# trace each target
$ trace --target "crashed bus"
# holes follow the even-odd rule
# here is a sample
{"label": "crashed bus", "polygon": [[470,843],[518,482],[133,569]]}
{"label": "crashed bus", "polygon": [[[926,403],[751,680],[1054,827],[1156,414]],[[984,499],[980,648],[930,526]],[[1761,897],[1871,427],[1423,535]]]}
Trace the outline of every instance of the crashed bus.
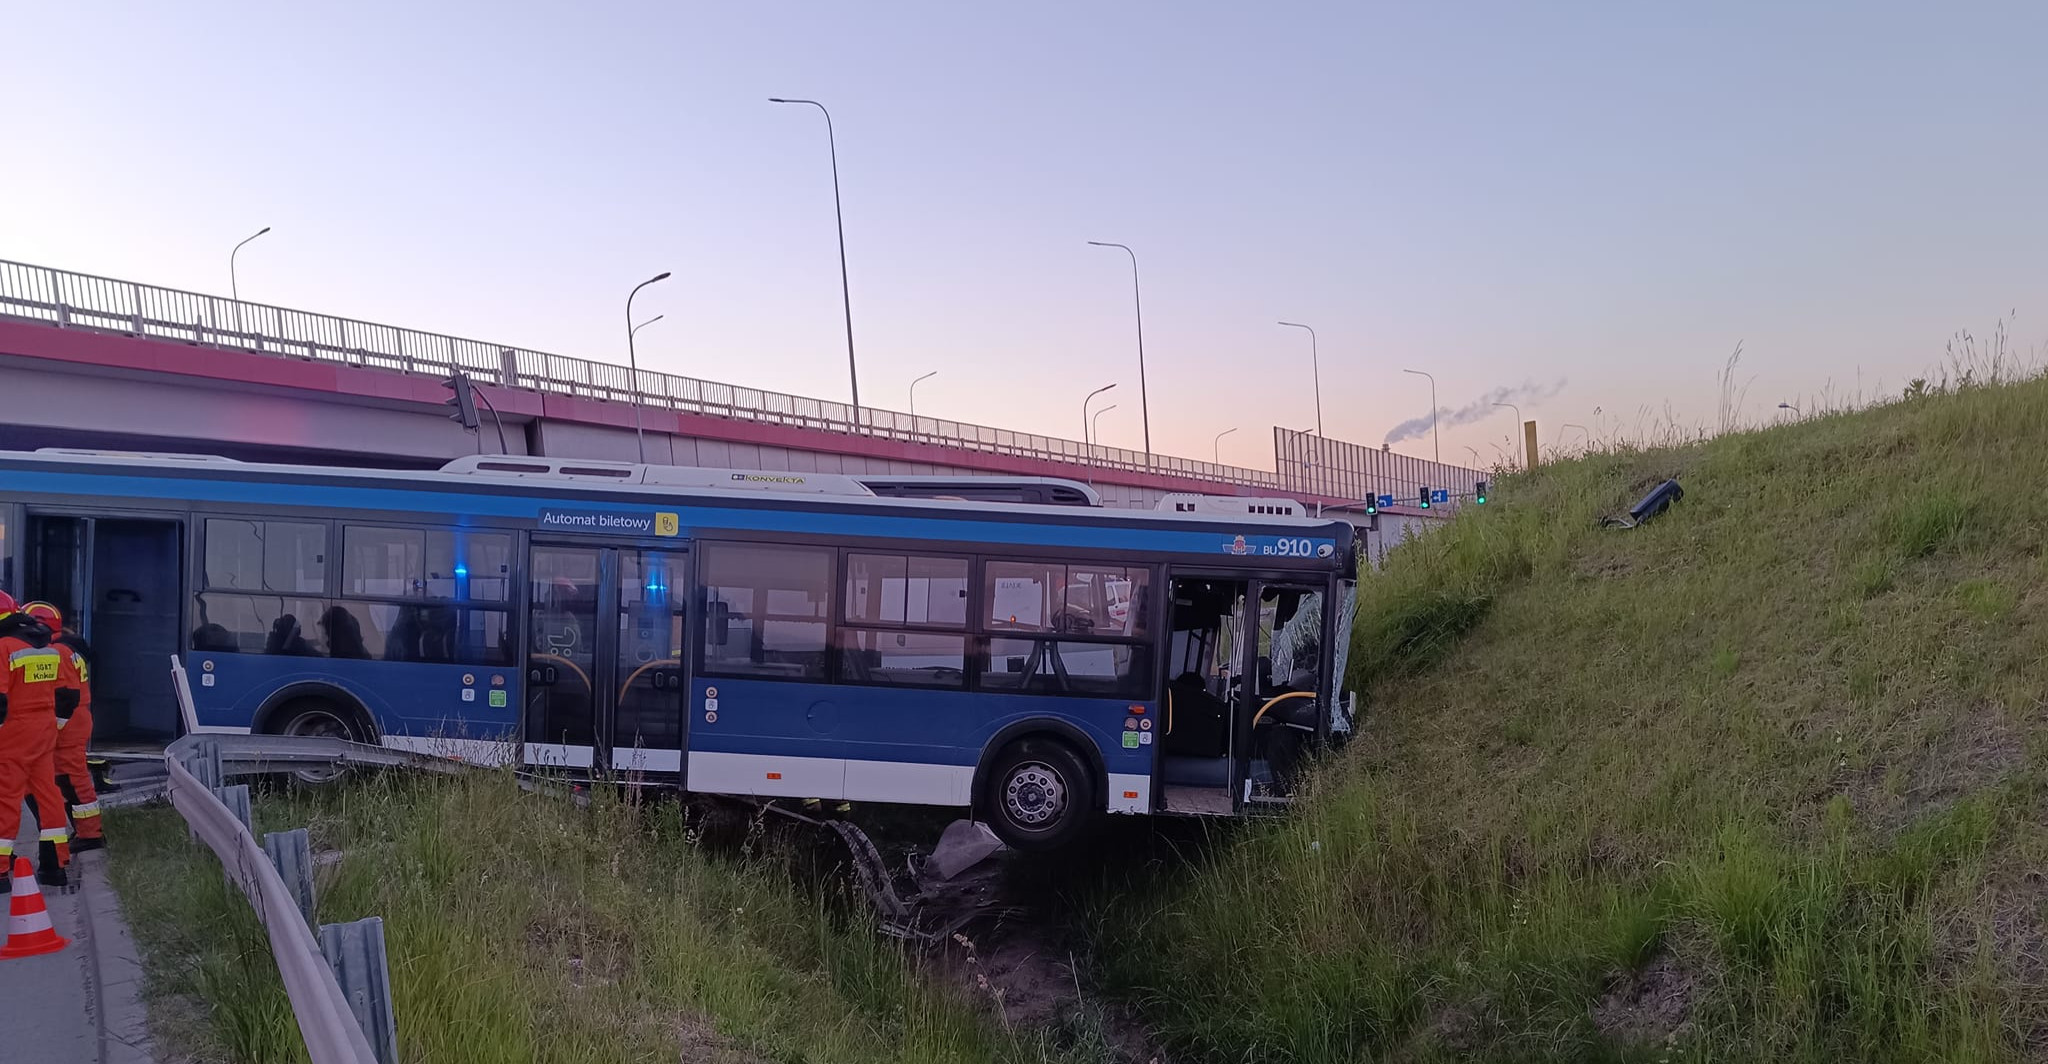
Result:
{"label": "crashed bus", "polygon": [[1098,814],[1232,816],[1288,802],[1304,756],[1352,727],[1352,697],[1342,690],[1356,567],[1352,527],[1274,504],[1231,513],[883,497],[852,478],[503,456],[469,456],[430,472],[252,464],[213,457],[54,451],[0,453],[0,587],[57,604],[95,646],[98,734],[107,744],[163,744],[183,728],[164,673],[173,654],[189,673],[199,732],[328,735],[422,753],[661,784],[701,793],[965,807],[1019,848],[1053,848],[1077,837]]}

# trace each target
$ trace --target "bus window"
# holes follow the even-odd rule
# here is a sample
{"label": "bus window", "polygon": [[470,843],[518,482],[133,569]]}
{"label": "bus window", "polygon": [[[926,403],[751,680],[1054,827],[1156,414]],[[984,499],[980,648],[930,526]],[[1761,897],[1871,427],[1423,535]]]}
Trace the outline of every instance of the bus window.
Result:
{"label": "bus window", "polygon": [[835,556],[828,548],[736,543],[706,543],[703,552],[701,581],[709,614],[705,628],[705,669],[709,673],[795,680],[825,680],[830,600]]}
{"label": "bus window", "polygon": [[323,600],[292,597],[218,593],[208,592],[196,596],[196,625],[193,635],[194,651],[299,656],[324,656],[324,638],[319,625],[327,606]]}
{"label": "bus window", "polygon": [[206,521],[205,586],[210,590],[264,591],[287,594],[324,594],[326,586],[327,525],[312,523],[210,519]]}
{"label": "bus window", "polygon": [[380,598],[466,599],[475,601],[504,602],[509,589],[511,538],[503,534],[459,532],[450,529],[394,528],[348,525],[343,532],[342,592],[347,595]]}
{"label": "bus window", "polygon": [[1142,608],[1133,608],[1150,582],[1148,569],[1093,565],[1065,565],[1054,563],[991,561],[986,570],[986,621],[990,631],[1053,631],[1087,635],[1134,638],[1147,635]]}
{"label": "bus window", "polygon": [[850,624],[928,625],[960,628],[965,626],[969,562],[956,558],[853,553],[847,558],[843,620]]}
{"label": "bus window", "polygon": [[1150,646],[1134,643],[1099,643],[1062,640],[991,637],[983,661],[983,689],[1141,699],[1151,697],[1147,690],[1151,674]]}

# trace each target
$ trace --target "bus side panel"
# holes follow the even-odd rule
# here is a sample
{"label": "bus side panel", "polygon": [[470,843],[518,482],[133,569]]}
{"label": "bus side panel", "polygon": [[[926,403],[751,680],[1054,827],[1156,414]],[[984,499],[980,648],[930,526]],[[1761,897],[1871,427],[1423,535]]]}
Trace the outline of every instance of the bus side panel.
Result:
{"label": "bus side panel", "polygon": [[199,726],[243,730],[253,727],[256,713],[279,691],[296,684],[318,684],[339,689],[359,702],[387,746],[481,761],[499,760],[507,754],[494,748],[517,737],[519,672],[512,668],[271,655],[192,652],[188,663]]}
{"label": "bus side panel", "polygon": [[1092,741],[1109,775],[1108,807],[1117,812],[1149,812],[1152,746],[1136,737],[1152,734],[1126,722],[1153,719],[1155,706],[1127,700],[715,678],[700,678],[692,686],[688,779],[691,790],[712,793],[824,798],[951,806],[971,805],[973,775],[990,741],[1012,724],[1046,718],[1062,721]]}

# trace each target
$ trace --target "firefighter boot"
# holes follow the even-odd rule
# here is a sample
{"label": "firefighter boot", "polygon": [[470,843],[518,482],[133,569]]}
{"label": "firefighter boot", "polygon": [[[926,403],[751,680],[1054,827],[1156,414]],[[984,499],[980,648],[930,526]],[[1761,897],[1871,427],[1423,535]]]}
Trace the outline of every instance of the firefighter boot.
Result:
{"label": "firefighter boot", "polygon": [[67,889],[70,885],[70,880],[65,866],[69,855],[61,850],[69,848],[62,843],[51,840],[41,840],[38,846],[37,881],[43,887],[61,890]]}

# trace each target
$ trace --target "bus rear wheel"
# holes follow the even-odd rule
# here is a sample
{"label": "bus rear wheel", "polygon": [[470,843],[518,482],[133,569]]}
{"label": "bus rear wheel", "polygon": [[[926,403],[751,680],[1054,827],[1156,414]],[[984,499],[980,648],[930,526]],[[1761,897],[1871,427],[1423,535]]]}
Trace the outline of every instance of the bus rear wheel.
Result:
{"label": "bus rear wheel", "polygon": [[[360,727],[351,711],[335,702],[322,698],[302,698],[283,707],[276,714],[275,733],[291,736],[322,737],[358,742],[364,741]],[[346,778],[349,770],[341,765],[308,765],[285,774],[285,778],[297,785],[311,787],[329,786]]]}
{"label": "bus rear wheel", "polygon": [[1053,850],[1077,840],[1089,827],[1097,804],[1092,777],[1081,757],[1067,744],[1047,738],[1026,738],[1006,746],[990,764],[984,780],[981,804],[990,826],[999,838],[1017,850]]}

